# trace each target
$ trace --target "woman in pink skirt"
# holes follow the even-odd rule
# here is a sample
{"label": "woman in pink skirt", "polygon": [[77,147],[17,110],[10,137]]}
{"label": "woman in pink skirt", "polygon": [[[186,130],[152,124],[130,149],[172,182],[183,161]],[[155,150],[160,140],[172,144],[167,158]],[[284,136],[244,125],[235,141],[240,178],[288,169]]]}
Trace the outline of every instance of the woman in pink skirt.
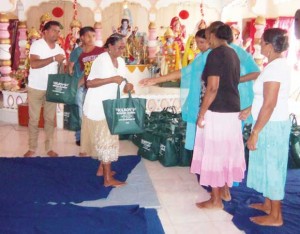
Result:
{"label": "woman in pink skirt", "polygon": [[244,148],[241,129],[241,121],[239,120],[240,104],[240,100],[238,88],[240,77],[240,62],[234,50],[229,47],[227,42],[232,36],[232,31],[228,25],[222,25],[215,28],[208,28],[207,35],[212,51],[208,56],[206,65],[204,69],[202,77],[205,87],[205,92],[198,117],[197,124],[197,129],[191,172],[196,174],[200,174],[200,185],[211,186],[212,188],[211,198],[207,201],[202,202],[195,204],[200,208],[223,209],[221,189],[225,187],[231,187],[234,182],[241,182],[244,177],[244,172],[246,168],[244,156]]}

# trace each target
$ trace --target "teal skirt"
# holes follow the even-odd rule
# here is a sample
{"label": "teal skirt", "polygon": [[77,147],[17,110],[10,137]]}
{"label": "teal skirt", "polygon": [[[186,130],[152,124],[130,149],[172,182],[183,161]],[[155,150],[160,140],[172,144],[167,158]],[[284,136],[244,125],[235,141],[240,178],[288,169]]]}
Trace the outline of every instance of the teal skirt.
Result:
{"label": "teal skirt", "polygon": [[[285,121],[272,121],[268,122],[259,134],[259,137],[256,150],[250,151],[249,158],[249,163],[247,179],[247,186],[263,194],[263,196],[273,200],[282,200],[284,197],[287,167],[289,144],[289,137],[291,128],[291,124],[289,120]],[[254,120],[253,127],[255,124]]]}

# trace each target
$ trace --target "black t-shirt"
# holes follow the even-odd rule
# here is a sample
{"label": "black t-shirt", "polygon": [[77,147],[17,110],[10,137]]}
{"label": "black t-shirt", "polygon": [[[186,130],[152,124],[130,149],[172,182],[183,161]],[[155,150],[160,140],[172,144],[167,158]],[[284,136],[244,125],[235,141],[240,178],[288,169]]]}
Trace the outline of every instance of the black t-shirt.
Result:
{"label": "black t-shirt", "polygon": [[206,64],[203,73],[202,78],[204,82],[205,86],[207,86],[208,76],[219,76],[219,86],[216,97],[208,109],[214,112],[240,112],[240,99],[239,95],[238,86],[240,78],[240,62],[238,57],[234,50],[227,46],[221,46],[212,50],[210,54],[208,55]]}

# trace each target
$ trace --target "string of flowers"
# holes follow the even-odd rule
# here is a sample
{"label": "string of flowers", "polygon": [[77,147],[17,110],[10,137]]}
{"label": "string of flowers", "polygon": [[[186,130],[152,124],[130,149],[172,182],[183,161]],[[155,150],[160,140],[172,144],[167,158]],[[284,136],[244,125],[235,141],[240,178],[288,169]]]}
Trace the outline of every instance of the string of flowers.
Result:
{"label": "string of flowers", "polygon": [[76,20],[77,20],[77,16],[78,14],[77,9],[78,5],[77,0],[74,0],[73,5],[73,12],[74,10],[73,15],[73,19]]}

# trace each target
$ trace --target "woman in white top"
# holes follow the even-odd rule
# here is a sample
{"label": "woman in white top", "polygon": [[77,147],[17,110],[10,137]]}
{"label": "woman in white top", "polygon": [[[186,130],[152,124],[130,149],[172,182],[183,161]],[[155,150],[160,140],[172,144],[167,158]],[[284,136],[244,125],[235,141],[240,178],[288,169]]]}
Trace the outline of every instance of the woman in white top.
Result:
{"label": "woman in white top", "polygon": [[119,142],[118,135],[111,135],[107,124],[103,108],[102,101],[109,99],[115,99],[118,85],[125,88],[122,90],[127,93],[133,89],[133,85],[129,83],[124,86],[124,79],[126,66],[124,60],[120,57],[125,49],[125,43],[123,35],[115,33],[108,38],[104,46],[108,50],[95,59],[92,65],[91,71],[88,77],[86,85],[88,89],[85,99],[83,110],[82,135],[82,150],[89,155],[102,161],[99,166],[97,173],[98,177],[104,175],[104,183],[105,187],[112,186],[116,187],[126,184],[113,178],[114,172],[111,171],[111,162],[117,161],[119,152]]}
{"label": "woman in white top", "polygon": [[261,48],[262,54],[268,58],[268,64],[264,69],[254,84],[254,91],[255,95],[252,107],[243,110],[240,115],[240,119],[246,119],[251,110],[254,120],[252,132],[248,141],[247,145],[250,151],[247,181],[247,186],[254,189],[263,194],[265,198],[265,202],[250,205],[250,207],[256,209],[264,211],[267,215],[263,216],[251,217],[250,220],[257,224],[265,226],[281,226],[283,223],[281,208],[281,201],[284,197],[284,190],[286,179],[290,129],[291,125],[289,119],[288,102],[288,98],[290,86],[290,71],[283,53],[288,47],[288,38],[286,30],[275,28],[265,30],[261,40]]}

